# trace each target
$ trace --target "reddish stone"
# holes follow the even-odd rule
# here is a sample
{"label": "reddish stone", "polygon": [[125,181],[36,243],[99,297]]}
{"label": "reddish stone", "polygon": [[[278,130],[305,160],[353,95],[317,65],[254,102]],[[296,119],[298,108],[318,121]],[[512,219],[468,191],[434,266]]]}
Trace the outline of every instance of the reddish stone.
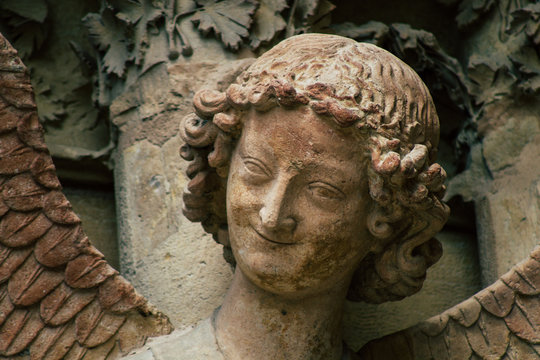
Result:
{"label": "reddish stone", "polygon": [[91,255],[81,255],[68,263],[65,275],[67,284],[75,288],[88,288],[96,286],[117,273],[103,258]]}
{"label": "reddish stone", "polygon": [[74,226],[54,225],[37,243],[34,252],[37,260],[42,264],[49,267],[57,267],[63,265],[80,254],[81,250],[89,245],[87,237],[83,233],[82,228],[78,225]]}

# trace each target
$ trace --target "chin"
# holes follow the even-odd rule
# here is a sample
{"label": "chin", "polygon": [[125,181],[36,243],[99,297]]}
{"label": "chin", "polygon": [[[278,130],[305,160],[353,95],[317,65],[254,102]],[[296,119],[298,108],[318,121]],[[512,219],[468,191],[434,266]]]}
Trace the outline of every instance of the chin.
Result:
{"label": "chin", "polygon": [[260,253],[242,254],[234,253],[237,260],[237,271],[241,271],[254,285],[264,290],[273,294],[290,298],[299,298],[329,290],[341,281],[335,276],[321,278],[316,276],[310,272],[305,272],[304,267],[298,265],[294,266],[287,263],[284,258],[281,258],[280,264],[276,265],[276,258],[266,253]]}

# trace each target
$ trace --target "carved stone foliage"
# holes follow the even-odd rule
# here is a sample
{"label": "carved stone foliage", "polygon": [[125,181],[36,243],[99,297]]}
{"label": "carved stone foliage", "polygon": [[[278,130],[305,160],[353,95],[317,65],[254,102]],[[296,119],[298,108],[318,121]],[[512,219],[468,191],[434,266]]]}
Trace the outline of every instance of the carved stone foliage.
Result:
{"label": "carved stone foliage", "polygon": [[171,327],[166,317],[152,308],[104,259],[102,254],[90,244],[80,225],[80,220],[63,194],[50,156],[43,138],[43,131],[38,119],[28,72],[9,43],[0,34],[0,274],[0,357],[10,359],[96,359],[115,358],[143,344],[147,337],[168,333]]}
{"label": "carved stone foliage", "polygon": [[92,49],[86,37],[84,27],[76,24],[83,15],[97,8],[98,1],[90,1],[75,3],[60,1],[49,2],[41,0],[9,1],[0,3],[0,31],[12,42],[32,74],[32,83],[38,108],[38,114],[46,132],[46,138],[52,155],[57,158],[79,161],[83,159],[105,169],[102,163],[106,162],[114,144],[114,136],[104,113],[95,107],[92,98],[93,81],[92,74],[96,66],[95,60],[91,55]]}
{"label": "carved stone foliage", "polygon": [[496,3],[497,2],[493,0],[437,0],[441,3],[448,5],[458,5],[458,13],[456,17],[456,22],[459,28],[464,29],[480,20],[485,14],[493,8]]}
{"label": "carved stone foliage", "polygon": [[101,85],[95,88],[95,98],[103,105],[108,105],[124,85],[141,76],[154,66],[166,62],[175,60],[181,55],[188,58],[194,51],[180,24],[183,20],[189,20],[203,37],[209,36],[216,37],[229,51],[236,51],[242,48],[248,48],[252,50],[271,45],[287,37],[300,33],[321,30],[329,25],[329,14],[335,7],[327,0],[310,1],[304,0],[287,1],[283,0],[239,0],[227,1],[205,0],[178,0],[164,1],[136,0],[138,1],[104,1],[99,13],[90,13],[83,20],[89,32],[98,53],[98,81]]}
{"label": "carved stone foliage", "polygon": [[41,48],[47,36],[48,28],[45,23],[48,16],[49,9],[46,0],[31,1],[18,1],[8,0],[0,3],[0,31],[12,39],[12,43],[18,50],[21,57],[27,57]]}

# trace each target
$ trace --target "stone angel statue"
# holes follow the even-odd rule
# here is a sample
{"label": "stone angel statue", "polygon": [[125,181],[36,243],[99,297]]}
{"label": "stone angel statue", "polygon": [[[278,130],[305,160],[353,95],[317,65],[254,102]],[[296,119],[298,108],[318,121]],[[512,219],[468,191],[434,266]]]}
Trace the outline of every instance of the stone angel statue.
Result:
{"label": "stone angel statue", "polygon": [[446,221],[450,210],[443,202],[445,172],[436,161],[439,130],[438,118],[429,92],[416,73],[399,59],[375,46],[332,35],[309,34],[290,37],[257,59],[224,93],[203,89],[194,96],[194,113],[185,118],[179,129],[186,143],[180,151],[183,158],[191,162],[186,174],[191,179],[184,192],[184,213],[188,219],[199,222],[218,241],[233,252],[229,259],[237,268],[224,301],[211,317],[187,333],[175,333],[164,315],[147,303],[103,258],[85,236],[78,218],[63,195],[42,135],[26,70],[7,41],[0,37],[0,357],[8,359],[112,359],[127,355],[131,359],[528,359],[540,358],[540,250],[489,287],[444,313],[408,329],[371,342],[355,353],[341,340],[341,316],[345,298],[376,303],[399,300],[420,290],[428,268],[440,258],[442,249],[434,237]]}

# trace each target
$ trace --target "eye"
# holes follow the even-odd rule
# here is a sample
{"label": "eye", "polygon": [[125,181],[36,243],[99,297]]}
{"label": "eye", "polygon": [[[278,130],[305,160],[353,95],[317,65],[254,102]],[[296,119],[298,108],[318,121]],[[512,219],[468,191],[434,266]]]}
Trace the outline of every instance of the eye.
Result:
{"label": "eye", "polygon": [[271,173],[265,164],[259,160],[254,158],[249,157],[245,157],[243,160],[244,167],[246,171],[248,177],[253,177],[253,180],[262,180],[266,179],[271,178]]}
{"label": "eye", "polygon": [[308,189],[314,198],[320,200],[342,200],[345,196],[341,190],[332,185],[322,182],[313,182],[308,185]]}

